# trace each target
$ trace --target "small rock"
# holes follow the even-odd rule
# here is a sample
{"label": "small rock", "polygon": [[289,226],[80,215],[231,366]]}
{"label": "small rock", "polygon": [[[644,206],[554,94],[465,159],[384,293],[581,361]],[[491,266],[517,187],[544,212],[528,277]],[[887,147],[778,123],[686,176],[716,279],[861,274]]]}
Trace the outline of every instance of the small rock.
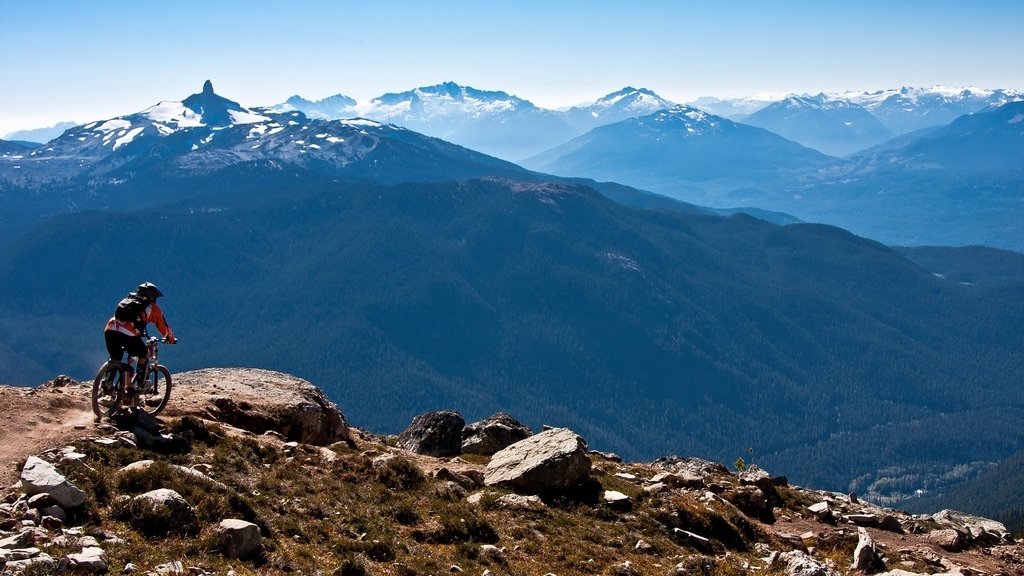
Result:
{"label": "small rock", "polygon": [[80,553],[67,555],[72,569],[96,573],[102,573],[108,571],[108,562],[104,551],[98,547],[85,547]]}
{"label": "small rock", "polygon": [[853,555],[853,561],[850,567],[852,569],[867,571],[877,565],[879,561],[874,542],[863,527],[859,527],[858,532],[859,540]]}
{"label": "small rock", "polygon": [[616,509],[628,509],[632,507],[632,502],[629,496],[620,492],[612,490],[607,490],[604,494],[604,502],[610,507]]}
{"label": "small rock", "polygon": [[505,562],[504,552],[504,548],[499,548],[491,544],[485,544],[480,546],[480,557],[489,560],[499,562]]}
{"label": "small rock", "polygon": [[221,547],[227,557],[232,558],[246,558],[260,550],[262,543],[260,529],[256,524],[238,519],[227,519],[220,522],[217,530]]}

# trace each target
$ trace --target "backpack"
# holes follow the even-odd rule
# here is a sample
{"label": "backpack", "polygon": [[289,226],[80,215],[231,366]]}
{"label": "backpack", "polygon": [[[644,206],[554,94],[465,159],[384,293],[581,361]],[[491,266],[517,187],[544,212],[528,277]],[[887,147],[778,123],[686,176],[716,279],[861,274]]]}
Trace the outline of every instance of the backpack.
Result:
{"label": "backpack", "polygon": [[120,301],[115,309],[114,316],[117,320],[128,322],[135,322],[139,320],[142,313],[149,303],[134,293],[132,293]]}

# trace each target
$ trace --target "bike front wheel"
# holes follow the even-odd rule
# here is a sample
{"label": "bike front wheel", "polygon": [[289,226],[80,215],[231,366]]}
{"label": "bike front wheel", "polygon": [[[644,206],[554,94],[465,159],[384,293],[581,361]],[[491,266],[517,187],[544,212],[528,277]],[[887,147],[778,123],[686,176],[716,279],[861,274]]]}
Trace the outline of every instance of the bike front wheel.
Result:
{"label": "bike front wheel", "polygon": [[157,365],[151,369],[146,381],[144,389],[139,391],[139,407],[151,416],[157,416],[166,406],[169,400],[171,389],[171,376],[168,370],[162,365]]}
{"label": "bike front wheel", "polygon": [[121,362],[109,361],[101,366],[94,380],[91,397],[92,408],[97,422],[105,417],[109,417],[119,409],[123,401],[122,392],[123,388]]}

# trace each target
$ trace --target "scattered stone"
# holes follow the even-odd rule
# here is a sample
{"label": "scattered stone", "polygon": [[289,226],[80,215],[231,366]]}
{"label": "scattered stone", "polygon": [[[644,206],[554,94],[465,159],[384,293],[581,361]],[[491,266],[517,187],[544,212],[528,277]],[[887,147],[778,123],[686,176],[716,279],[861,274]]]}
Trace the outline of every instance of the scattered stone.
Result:
{"label": "scattered stone", "polygon": [[220,545],[226,556],[230,558],[247,558],[262,548],[262,538],[258,525],[239,519],[227,519],[220,522],[217,529]]}
{"label": "scattered stone", "polygon": [[858,526],[858,543],[853,554],[853,560],[850,568],[867,572],[872,569],[880,563],[873,539],[868,534],[865,528]]}
{"label": "scattered stone", "polygon": [[436,495],[449,500],[460,500],[467,497],[468,491],[459,484],[453,481],[444,481],[435,485],[433,490]]}
{"label": "scattered stone", "polygon": [[477,483],[471,478],[460,473],[454,472],[442,466],[435,474],[435,477],[439,479],[454,482],[466,490],[472,490],[477,487]]}
{"label": "scattered stone", "polygon": [[501,485],[530,494],[538,494],[550,491],[560,491],[576,485],[589,476],[591,465],[586,442],[581,437],[569,430],[563,428],[548,430],[515,443],[494,454],[486,469],[484,483],[489,486]]}
{"label": "scattered stone", "polygon": [[776,536],[780,542],[786,545],[791,550],[799,550],[804,552],[808,551],[804,542],[804,535],[798,535],[787,532],[777,532]]}
{"label": "scattered stone", "polygon": [[679,476],[671,472],[661,472],[653,476],[649,481],[650,484],[662,483],[668,486],[675,487],[680,485],[680,480]]}
{"label": "scattered stone", "polygon": [[874,514],[851,514],[843,517],[848,522],[861,526],[873,526],[878,524],[879,520],[878,516]]}
{"label": "scattered stone", "polygon": [[786,567],[786,574],[789,576],[838,576],[839,573],[822,562],[799,550],[789,551],[779,555],[779,561],[783,563]]}
{"label": "scattered stone", "polygon": [[465,426],[462,433],[461,452],[468,454],[492,455],[514,443],[529,437],[533,434],[532,430],[510,416],[506,413],[500,412],[486,419]]}
{"label": "scattered stone", "polygon": [[506,494],[502,496],[496,501],[498,505],[511,509],[530,510],[540,510],[545,508],[545,505],[539,496],[533,495]]}
{"label": "scattered stone", "polygon": [[731,503],[746,515],[750,517],[759,519],[766,522],[771,522],[775,520],[767,497],[760,487],[753,485],[744,485],[739,487],[728,490],[722,494],[723,498]]}
{"label": "scattered stone", "polygon": [[155,569],[158,575],[176,575],[185,574],[185,568],[181,561],[173,561],[171,562],[159,565]]}
{"label": "scattered stone", "polygon": [[629,510],[632,506],[632,502],[629,496],[620,492],[612,490],[607,490],[604,494],[604,502],[611,508],[619,510]]}
{"label": "scattered stone", "polygon": [[646,492],[652,494],[657,494],[664,493],[670,491],[669,487],[666,484],[659,482],[645,485],[642,489]]}
{"label": "scattered stone", "polygon": [[21,482],[23,490],[29,495],[48,493],[65,509],[80,506],[86,502],[86,494],[70,482],[55,468],[47,462],[35,456],[30,456],[27,460],[21,474]]}
{"label": "scattered stone", "polygon": [[830,513],[830,507],[827,501],[822,501],[815,504],[808,506],[807,509],[813,514],[819,517],[826,514]]}
{"label": "scattered stone", "polygon": [[133,497],[132,502],[135,508],[130,520],[141,530],[148,533],[161,534],[169,532],[184,533],[191,533],[198,530],[198,519],[195,511],[189,503],[178,493],[169,489],[158,489]]}
{"label": "scattered stone", "polygon": [[105,573],[108,569],[108,562],[103,549],[96,547],[85,547],[80,553],[74,554],[69,554],[67,557],[70,562],[70,568],[74,570],[95,573]]}
{"label": "scattered stone", "polygon": [[638,479],[636,475],[628,473],[619,472],[619,473],[614,474],[614,477],[627,481],[634,482]]}
{"label": "scattered stone", "polygon": [[750,465],[738,474],[741,485],[757,486],[766,489],[770,488],[773,484],[771,474],[755,465]]}
{"label": "scattered stone", "polygon": [[[594,450],[589,450],[588,454],[598,457],[606,461],[617,463],[622,463],[623,461],[621,457],[616,454],[607,452],[603,452]],[[545,427],[545,429],[553,429],[550,427]]]}
{"label": "scattered stone", "polygon": [[689,531],[678,528],[673,528],[673,533],[678,538],[688,543],[698,549],[704,551],[709,551],[711,548],[709,539]]}
{"label": "scattered stone", "polygon": [[959,552],[963,547],[963,538],[958,530],[951,529],[941,529],[932,531],[926,535],[927,540],[937,545],[943,549],[950,552]]}
{"label": "scattered stone", "polygon": [[465,424],[464,420],[459,412],[448,410],[443,410],[426,413],[415,417],[409,427],[400,434],[398,440],[398,447],[420,454],[438,457],[443,457],[459,455],[462,449],[462,435]]}
{"label": "scattered stone", "polygon": [[51,494],[43,492],[45,493],[40,493],[30,496],[26,502],[29,508],[38,509],[46,508],[57,504],[57,501]]}
{"label": "scattered stone", "polygon": [[[173,464],[169,464],[170,468],[180,473],[207,484],[215,487],[227,490],[227,486],[220,482],[212,478],[195,468],[191,468]],[[151,460],[140,460],[129,464],[119,469],[119,473],[144,470],[154,465],[155,461]]]}
{"label": "scattered stone", "polygon": [[8,561],[5,567],[5,573],[9,572],[15,574],[33,571],[47,571],[35,573],[52,573],[56,571],[56,564],[51,556],[45,553],[40,552],[36,548],[36,554],[28,558]]}
{"label": "scattered stone", "polygon": [[634,547],[635,550],[642,553],[650,553],[654,550],[653,546],[649,543],[642,539],[639,539]]}
{"label": "scattered stone", "polygon": [[505,561],[505,549],[491,544],[485,544],[480,546],[480,557],[486,560],[488,560],[501,563]]}
{"label": "scattered stone", "polygon": [[60,530],[63,526],[65,521],[60,518],[53,516],[47,516],[42,517],[38,523],[39,525],[48,530],[53,531]]}
{"label": "scattered stone", "polygon": [[903,533],[904,531],[902,524],[896,517],[891,514],[886,514],[878,521],[878,527],[883,530],[899,533]]}

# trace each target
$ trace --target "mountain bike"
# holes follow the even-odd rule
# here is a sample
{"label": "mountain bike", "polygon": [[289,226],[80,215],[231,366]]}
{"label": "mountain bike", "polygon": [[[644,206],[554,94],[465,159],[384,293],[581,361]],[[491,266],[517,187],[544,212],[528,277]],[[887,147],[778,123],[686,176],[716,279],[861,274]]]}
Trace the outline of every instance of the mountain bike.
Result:
{"label": "mountain bike", "polygon": [[147,337],[146,341],[148,361],[143,385],[137,389],[131,385],[134,372],[133,357],[126,362],[110,359],[101,366],[94,380],[91,398],[93,411],[98,423],[104,416],[108,418],[117,413],[121,408],[140,409],[153,416],[157,415],[165,408],[171,393],[171,376],[167,368],[158,363],[159,344],[167,342],[166,338]]}

